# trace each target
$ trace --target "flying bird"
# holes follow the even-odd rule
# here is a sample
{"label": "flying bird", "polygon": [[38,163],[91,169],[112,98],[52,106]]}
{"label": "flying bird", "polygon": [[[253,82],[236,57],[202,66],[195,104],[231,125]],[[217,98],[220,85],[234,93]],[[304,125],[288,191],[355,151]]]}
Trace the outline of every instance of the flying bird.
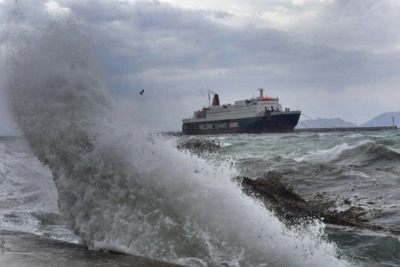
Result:
{"label": "flying bird", "polygon": [[144,94],[144,90],[143,88],[140,92],[140,95],[143,95]]}

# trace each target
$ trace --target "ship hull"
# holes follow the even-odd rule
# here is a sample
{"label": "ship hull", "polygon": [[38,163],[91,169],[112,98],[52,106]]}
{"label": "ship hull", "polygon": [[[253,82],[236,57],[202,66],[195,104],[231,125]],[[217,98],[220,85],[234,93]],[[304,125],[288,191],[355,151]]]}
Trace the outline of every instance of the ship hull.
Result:
{"label": "ship hull", "polygon": [[281,112],[283,113],[272,114],[268,116],[248,117],[250,118],[230,119],[213,121],[185,122],[182,126],[182,133],[190,135],[217,134],[255,133],[276,133],[293,132],[293,131],[297,124],[300,116],[300,112]]}

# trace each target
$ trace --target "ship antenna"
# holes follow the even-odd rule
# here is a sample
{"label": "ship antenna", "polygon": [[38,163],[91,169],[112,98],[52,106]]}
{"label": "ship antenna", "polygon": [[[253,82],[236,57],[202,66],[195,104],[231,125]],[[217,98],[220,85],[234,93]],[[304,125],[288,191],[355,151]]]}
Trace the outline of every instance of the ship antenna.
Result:
{"label": "ship antenna", "polygon": [[260,90],[260,97],[262,100],[263,96],[263,88],[258,89]]}

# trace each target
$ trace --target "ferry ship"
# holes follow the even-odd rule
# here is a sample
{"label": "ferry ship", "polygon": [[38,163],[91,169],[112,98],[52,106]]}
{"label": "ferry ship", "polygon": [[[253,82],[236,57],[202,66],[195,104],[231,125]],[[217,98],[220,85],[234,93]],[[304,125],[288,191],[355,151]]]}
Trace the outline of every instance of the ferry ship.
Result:
{"label": "ferry ship", "polygon": [[263,89],[259,89],[260,93],[259,97],[243,100],[236,101],[234,105],[228,104],[220,105],[219,95],[215,93],[211,105],[205,107],[201,110],[195,111],[191,117],[187,119],[183,119],[182,132],[189,135],[214,134],[249,133],[269,133],[292,132],[297,124],[301,115],[301,111],[290,111],[288,107],[283,110],[278,98],[274,98],[263,95]]}

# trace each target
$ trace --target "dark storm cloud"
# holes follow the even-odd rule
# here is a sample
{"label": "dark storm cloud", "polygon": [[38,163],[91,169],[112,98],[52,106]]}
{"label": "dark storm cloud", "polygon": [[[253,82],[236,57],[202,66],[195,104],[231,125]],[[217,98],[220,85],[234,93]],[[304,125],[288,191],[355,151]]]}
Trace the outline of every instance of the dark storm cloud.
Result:
{"label": "dark storm cloud", "polygon": [[[159,99],[183,107],[175,112],[158,110],[153,119],[163,121],[168,113],[170,120],[180,121],[182,113],[191,114],[192,104],[208,89],[233,97],[242,92],[265,86],[288,96],[312,89],[327,98],[320,98],[321,106],[328,105],[332,94],[343,92],[351,100],[353,87],[375,89],[394,88],[399,74],[398,65],[400,60],[399,23],[399,6],[396,1],[385,0],[379,1],[271,1],[267,0],[250,2],[232,1],[226,4],[246,6],[247,17],[228,9],[200,8],[186,8],[157,1],[60,1],[59,5],[68,8],[77,16],[82,18],[88,25],[98,53],[109,77],[110,86],[116,95],[122,95],[145,103]],[[25,10],[43,9],[44,4],[25,1]],[[137,99],[137,92],[143,87],[148,88],[145,95],[152,97]],[[11,7],[10,2],[0,2],[0,15],[4,22],[4,6]],[[342,99],[342,106],[351,106],[353,102]],[[359,89],[355,94],[360,95]]]}
{"label": "dark storm cloud", "polygon": [[[237,68],[244,69],[248,66],[268,66],[273,71],[274,66],[285,71],[275,77],[289,83],[305,86],[324,86],[332,90],[340,90],[350,84],[359,84],[370,79],[384,78],[391,74],[386,71],[386,67],[392,67],[398,59],[397,55],[390,57],[376,56],[365,51],[353,48],[349,49],[344,49],[326,44],[301,40],[298,36],[272,28],[258,27],[252,23],[238,27],[233,27],[217,21],[234,16],[233,14],[200,10],[190,10],[178,8],[157,1],[149,2],[139,2],[135,4],[121,3],[111,3],[107,1],[97,6],[94,1],[76,5],[75,9],[98,28],[101,34],[107,35],[107,42],[100,42],[100,52],[103,56],[112,75],[124,75],[133,74],[156,68],[170,68],[174,67],[193,70],[213,68],[224,68],[228,69]],[[336,3],[336,12],[348,13],[353,14],[346,4]],[[331,22],[327,27],[333,27]],[[329,17],[333,17],[332,11]]]}

